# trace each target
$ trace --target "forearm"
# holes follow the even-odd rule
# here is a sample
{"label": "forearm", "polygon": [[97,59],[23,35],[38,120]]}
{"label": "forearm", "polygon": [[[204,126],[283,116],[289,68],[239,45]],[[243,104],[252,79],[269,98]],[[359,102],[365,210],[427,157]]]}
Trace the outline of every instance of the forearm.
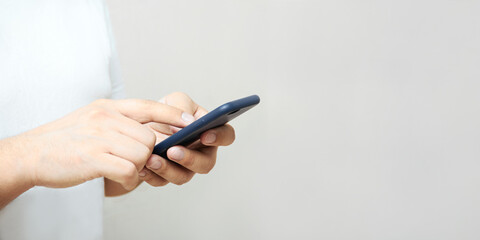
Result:
{"label": "forearm", "polygon": [[24,161],[23,160],[28,157],[28,153],[26,153],[24,149],[27,143],[22,140],[23,138],[19,136],[9,138],[0,140],[0,209],[4,208],[9,203],[24,192],[33,187],[32,181],[31,181],[27,171],[25,171]]}

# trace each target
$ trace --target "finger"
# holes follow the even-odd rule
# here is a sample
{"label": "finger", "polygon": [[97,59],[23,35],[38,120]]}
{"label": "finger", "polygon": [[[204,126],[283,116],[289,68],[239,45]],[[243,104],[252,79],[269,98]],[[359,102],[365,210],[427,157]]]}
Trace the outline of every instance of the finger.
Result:
{"label": "finger", "polygon": [[153,122],[164,123],[175,126],[180,127],[184,127],[190,123],[194,121],[194,119],[192,115],[181,110],[177,108],[151,100],[135,99],[127,99],[125,100],[118,100],[112,101],[114,106],[119,112],[127,117],[132,119],[141,123]]}
{"label": "finger", "polygon": [[231,125],[227,124],[224,125],[210,130],[209,130],[203,133],[200,138],[201,139],[201,143],[207,146],[227,146],[233,143],[235,139],[235,133],[234,129]]}
{"label": "finger", "polygon": [[144,168],[139,174],[141,180],[145,181],[146,182],[152,186],[157,187],[164,186],[168,184],[170,182],[165,179],[151,171],[151,170]]}
{"label": "finger", "polygon": [[203,174],[207,173],[214,167],[216,160],[216,151],[205,152],[189,149],[185,147],[181,146],[175,146],[167,150],[167,157],[173,161],[194,172]]}
{"label": "finger", "polygon": [[202,117],[208,113],[208,111],[204,108],[202,106],[198,106],[196,112],[192,115],[194,115],[195,119],[198,119]]}
{"label": "finger", "polygon": [[183,128],[173,127],[175,126],[170,126],[170,130],[172,133],[173,134],[181,130]]}
{"label": "finger", "polygon": [[158,102],[160,102],[176,107],[191,114],[197,119],[201,118],[203,116],[209,112],[204,108],[193,101],[187,94],[179,92],[175,92],[175,93],[170,94],[163,98]]}
{"label": "finger", "polygon": [[[202,107],[198,105],[197,104],[197,108],[194,114],[193,115],[196,120],[202,117],[208,113],[209,112]],[[181,130],[183,128],[179,128],[174,126],[170,126],[170,130],[172,133],[173,134]]]}
{"label": "finger", "polygon": [[153,130],[153,131],[161,133],[167,135],[172,135],[173,133],[170,125],[158,123],[150,122],[152,123],[149,123],[145,124]]}
{"label": "finger", "polygon": [[122,134],[115,132],[109,132],[105,134],[105,138],[109,140],[108,148],[107,150],[112,154],[116,156],[129,161],[133,163],[136,167],[139,172],[142,169],[150,155],[152,151],[150,147],[145,145],[141,143],[136,140]]}
{"label": "finger", "polygon": [[138,184],[139,178],[137,169],[134,164],[126,160],[116,156],[110,154],[102,154],[99,159],[101,163],[97,166],[99,170],[101,175],[111,180],[119,183],[127,190],[131,190],[135,188]]}
{"label": "finger", "polygon": [[181,185],[191,180],[195,173],[177,164],[171,162],[157,155],[153,154],[147,162],[146,167],[148,169],[152,172],[166,180],[173,183],[177,185]]}
{"label": "finger", "polygon": [[168,105],[173,106],[193,115],[197,110],[198,106],[187,94],[180,92],[174,92],[161,99],[160,102],[164,101],[163,102]]}
{"label": "finger", "polygon": [[120,114],[118,114],[117,120],[114,125],[114,129],[122,134],[132,138],[143,144],[151,149],[152,151],[155,144],[156,136],[153,131],[146,126],[135,121]]}
{"label": "finger", "polygon": [[107,110],[102,112],[103,118],[101,121],[94,121],[95,126],[110,130],[113,130],[131,138],[136,140],[141,143],[152,148],[153,149],[155,141],[155,136],[153,132],[147,127],[141,124],[136,121],[124,116],[120,113],[112,110]]}
{"label": "finger", "polygon": [[147,126],[148,127],[152,130],[156,137],[155,145],[159,143],[167,138],[173,134],[171,131],[170,126],[165,124],[152,123],[148,123]]}

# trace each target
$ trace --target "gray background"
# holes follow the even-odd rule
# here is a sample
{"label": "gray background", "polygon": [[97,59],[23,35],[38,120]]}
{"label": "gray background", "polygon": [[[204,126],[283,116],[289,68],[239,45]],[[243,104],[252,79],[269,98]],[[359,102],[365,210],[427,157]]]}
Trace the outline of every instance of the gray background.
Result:
{"label": "gray background", "polygon": [[224,102],[255,93],[262,97],[262,104],[232,123],[237,129],[237,143],[220,151],[217,166],[210,174],[196,176],[193,181],[183,186],[170,185],[157,189],[144,185],[127,196],[106,200],[105,233],[109,239],[480,239],[480,16],[480,1],[437,1],[274,0],[108,0],[128,97],[158,99],[171,91],[184,91],[209,110]]}

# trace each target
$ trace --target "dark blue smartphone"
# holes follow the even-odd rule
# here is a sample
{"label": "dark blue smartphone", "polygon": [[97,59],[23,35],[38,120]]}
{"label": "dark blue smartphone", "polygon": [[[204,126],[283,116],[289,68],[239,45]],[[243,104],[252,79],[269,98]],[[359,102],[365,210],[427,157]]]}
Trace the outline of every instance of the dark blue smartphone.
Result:
{"label": "dark blue smartphone", "polygon": [[174,134],[161,142],[154,147],[153,153],[167,159],[167,150],[171,147],[178,145],[186,146],[198,140],[201,134],[207,130],[221,126],[252,108],[260,102],[260,98],[256,95],[253,95],[226,103],[218,107]]}

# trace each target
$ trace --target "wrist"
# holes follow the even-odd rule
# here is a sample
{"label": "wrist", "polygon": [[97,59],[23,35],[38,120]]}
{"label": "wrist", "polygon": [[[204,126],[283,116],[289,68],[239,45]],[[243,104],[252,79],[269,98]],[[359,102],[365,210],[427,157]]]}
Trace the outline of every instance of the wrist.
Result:
{"label": "wrist", "polygon": [[0,159],[2,167],[1,171],[3,176],[2,179],[3,183],[7,184],[14,188],[14,190],[23,192],[33,187],[34,185],[33,177],[28,167],[30,159],[28,159],[32,157],[32,154],[27,153],[27,145],[29,147],[28,138],[21,135],[12,137],[0,141]]}

